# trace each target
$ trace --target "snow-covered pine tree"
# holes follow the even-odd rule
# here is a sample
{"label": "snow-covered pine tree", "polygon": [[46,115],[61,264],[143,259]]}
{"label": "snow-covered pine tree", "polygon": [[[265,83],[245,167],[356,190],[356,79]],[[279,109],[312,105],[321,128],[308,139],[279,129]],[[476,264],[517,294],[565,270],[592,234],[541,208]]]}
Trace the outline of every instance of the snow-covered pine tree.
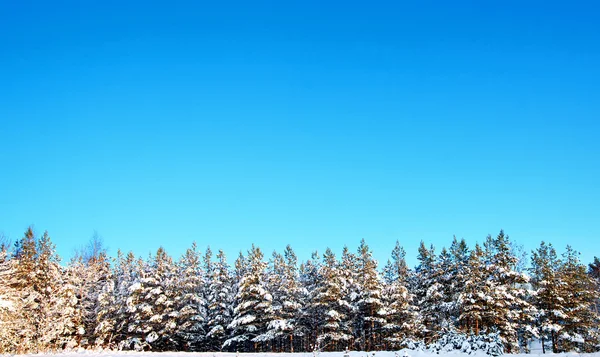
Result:
{"label": "snow-covered pine tree", "polygon": [[135,319],[138,325],[134,331],[149,345],[152,350],[159,351],[166,351],[175,349],[177,342],[174,337],[177,326],[178,311],[174,308],[176,296],[176,271],[172,259],[161,246],[154,255],[144,266],[144,274],[140,280],[141,286],[139,293],[139,304],[136,309]]}
{"label": "snow-covered pine tree", "polygon": [[177,265],[178,274],[176,279],[177,289],[177,296],[175,299],[174,310],[178,312],[176,326],[175,334],[178,344],[180,350],[191,351],[201,351],[200,345],[206,335],[205,326],[205,321],[206,313],[203,309],[202,287],[204,283],[203,273],[201,266],[201,259],[195,242],[193,242],[180,259]]}
{"label": "snow-covered pine tree", "polygon": [[452,331],[455,327],[455,322],[454,317],[457,306],[454,287],[455,279],[454,261],[450,252],[444,247],[443,247],[438,257],[437,271],[437,282],[440,286],[439,291],[441,295],[437,310],[438,312],[438,320],[440,323],[440,332],[445,333]]}
{"label": "snow-covered pine tree", "polygon": [[543,353],[545,353],[546,341],[550,340],[552,348],[552,352],[559,353],[557,342],[558,335],[562,329],[562,320],[566,312],[565,298],[566,290],[566,284],[562,282],[558,273],[561,263],[552,244],[546,244],[543,240],[539,247],[534,251],[532,251],[531,264],[531,283],[535,292],[533,302],[537,310],[537,314],[536,323],[542,344]]}
{"label": "snow-covered pine tree", "polygon": [[129,314],[127,310],[126,302],[129,295],[128,289],[137,277],[134,267],[135,257],[131,251],[125,256],[122,251],[118,250],[110,275],[100,289],[97,300],[96,315],[96,327],[94,332],[95,338],[94,343],[97,348],[114,348],[127,337],[127,323]]}
{"label": "snow-covered pine tree", "polygon": [[599,297],[596,301],[594,305],[594,311],[597,316],[600,316],[600,260],[598,257],[594,257],[594,261],[588,265],[588,274],[593,280],[595,282],[594,287],[595,291],[597,292]]}
{"label": "snow-covered pine tree", "polygon": [[[33,238],[35,242],[35,253],[33,261],[33,271],[29,274],[30,283],[37,295],[31,310],[35,319],[36,333],[36,350],[40,351],[65,348],[64,341],[69,339],[70,331],[69,320],[72,313],[72,293],[63,286],[63,273],[60,264],[60,257],[56,254],[54,245],[46,231],[39,239]],[[25,235],[33,234],[30,229]]]}
{"label": "snow-covered pine tree", "polygon": [[209,285],[207,320],[207,350],[212,351],[220,351],[226,338],[227,327],[231,322],[233,314],[234,288],[234,283],[232,279],[229,265],[225,254],[221,249],[217,254],[211,279]]}
{"label": "snow-covered pine tree", "polygon": [[459,322],[459,317],[462,312],[462,307],[459,302],[459,297],[465,287],[466,282],[468,278],[467,271],[467,267],[469,259],[469,249],[464,238],[459,241],[454,235],[450,248],[451,262],[449,269],[450,286],[447,291],[447,293],[449,300],[452,304],[449,311],[450,318],[455,328],[461,329]]}
{"label": "snow-covered pine tree", "polygon": [[418,312],[416,306],[413,305],[414,296],[408,292],[407,283],[410,272],[405,260],[405,251],[397,240],[396,244],[392,252],[391,256],[383,270],[384,284],[384,289],[383,300],[385,307],[386,323],[383,327],[383,331],[385,344],[385,348],[398,349],[402,347],[404,341],[414,338],[417,328],[416,324]]}
{"label": "snow-covered pine tree", "polygon": [[597,327],[600,323],[598,316],[593,309],[594,303],[598,298],[598,294],[595,288],[593,279],[586,272],[586,267],[580,263],[578,256],[578,252],[568,245],[563,256],[563,263],[559,271],[560,278],[565,285],[566,289],[565,301],[566,313],[562,322],[563,327],[559,336],[559,349],[562,351],[571,351],[588,352],[597,350],[600,342]]}
{"label": "snow-covered pine tree", "polygon": [[247,256],[248,267],[238,285],[238,292],[236,296],[236,300],[237,304],[234,310],[234,320],[227,326],[231,333],[231,337],[224,342],[223,348],[230,349],[236,349],[246,351],[261,351],[269,348],[268,342],[263,340],[259,337],[266,331],[269,316],[271,316],[272,302],[272,297],[266,288],[266,283],[265,270],[267,265],[263,260],[263,254],[260,248],[253,245]]}
{"label": "snow-covered pine tree", "polygon": [[344,298],[343,292],[344,286],[344,279],[338,263],[333,252],[328,248],[323,256],[323,265],[321,266],[320,273],[322,280],[321,284],[316,287],[315,296],[313,302],[315,310],[319,313],[321,317],[318,323],[317,331],[318,335],[315,348],[319,350],[326,350],[330,351],[341,350],[347,348],[352,337],[352,332],[349,326],[345,323],[347,315],[352,312],[352,306]]}
{"label": "snow-covered pine tree", "polygon": [[[114,346],[120,349],[129,349],[135,347],[130,345],[131,340],[135,325],[130,326],[130,323],[135,323],[133,316],[139,303],[139,291],[142,287],[139,281],[142,273],[143,261],[137,259],[131,251],[125,255],[120,251],[118,251],[113,275],[114,279],[114,290],[109,286],[105,286],[105,288],[99,297],[99,306],[100,305],[98,317],[100,321],[97,330],[98,342],[107,346]],[[141,349],[141,340],[132,341],[138,345]],[[112,297],[107,294],[112,293]]]}
{"label": "snow-covered pine tree", "polygon": [[318,252],[314,251],[311,255],[311,259],[301,263],[300,268],[299,280],[300,286],[300,298],[302,302],[302,309],[298,318],[296,329],[298,336],[302,336],[300,346],[300,350],[305,351],[309,351],[315,348],[318,335],[319,320],[321,319],[321,313],[323,309],[316,299],[317,288],[322,284],[323,280],[321,276],[321,258]]}
{"label": "snow-covered pine tree", "polygon": [[287,245],[284,255],[274,252],[270,263],[268,281],[269,290],[273,296],[272,309],[272,315],[266,332],[263,339],[272,341],[273,350],[294,352],[294,336],[298,336],[297,322],[302,306],[300,298],[301,293],[298,281],[297,264],[297,258],[290,245]]}
{"label": "snow-covered pine tree", "polygon": [[359,263],[357,255],[351,252],[347,246],[344,246],[342,251],[341,260],[338,264],[338,269],[341,279],[341,295],[340,306],[345,306],[346,310],[343,318],[340,322],[341,329],[351,334],[351,338],[348,342],[348,346],[354,348],[359,348],[364,344],[365,338],[363,326],[364,320],[359,315],[359,302],[361,294],[361,287],[359,283]]}
{"label": "snow-covered pine tree", "polygon": [[16,276],[18,260],[10,258],[7,246],[3,245],[0,249],[0,354],[9,354],[22,353],[30,350],[29,341],[20,339],[20,337],[29,335],[27,332],[31,327],[28,320],[24,314],[27,313],[25,304],[22,298],[24,296],[18,288]]}
{"label": "snow-covered pine tree", "polygon": [[441,272],[437,260],[434,247],[432,245],[428,250],[423,241],[421,241],[418,251],[418,256],[419,264],[416,270],[416,289],[415,294],[417,298],[419,310],[423,323],[424,327],[422,336],[426,343],[436,340],[443,325],[442,303],[444,302],[443,287],[440,281]]}
{"label": "snow-covered pine tree", "polygon": [[377,261],[373,259],[371,251],[363,238],[358,248],[357,258],[358,268],[357,280],[359,288],[359,294],[357,304],[357,313],[363,333],[363,338],[361,339],[363,350],[369,351],[382,348],[383,342],[383,326],[387,324],[384,303],[382,298],[383,286],[377,270]]}
{"label": "snow-covered pine tree", "polygon": [[518,262],[517,258],[513,255],[509,238],[502,230],[496,238],[487,237],[485,244],[487,283],[491,284],[487,298],[486,314],[483,320],[487,327],[497,329],[506,351],[510,353],[516,353],[529,336],[520,337],[520,333],[531,334],[533,330],[529,328],[535,321],[535,309],[529,302],[529,291],[524,288],[529,281],[528,276],[515,270]]}
{"label": "snow-covered pine tree", "polygon": [[83,347],[87,347],[95,342],[95,331],[97,327],[97,321],[96,317],[99,305],[99,296],[104,286],[110,278],[110,263],[107,256],[106,251],[102,246],[100,238],[95,234],[86,247],[71,260],[65,271],[66,285],[72,287],[76,301],[71,322],[73,334],[73,339],[67,342],[70,347],[78,346]]}
{"label": "snow-covered pine tree", "polygon": [[150,330],[146,330],[146,322],[152,315],[152,311],[151,307],[145,300],[146,287],[143,282],[151,272],[149,267],[150,257],[147,262],[141,258],[133,259],[132,268],[133,275],[128,285],[123,286],[125,301],[123,308],[119,315],[120,325],[119,331],[123,338],[119,343],[119,349],[132,350],[141,351],[151,349],[146,339]]}
{"label": "snow-covered pine tree", "polygon": [[469,259],[465,268],[465,274],[467,277],[463,290],[459,293],[458,302],[461,308],[461,312],[458,318],[459,326],[462,331],[478,335],[486,326],[484,323],[484,317],[486,314],[488,304],[487,299],[490,292],[490,286],[487,282],[487,276],[485,272],[484,252],[480,245],[476,244],[475,248],[469,253]]}
{"label": "snow-covered pine tree", "polygon": [[303,299],[304,293],[299,281],[298,264],[298,260],[296,255],[291,246],[287,244],[284,254],[284,269],[283,273],[284,277],[283,283],[282,296],[283,302],[281,315],[284,320],[287,327],[284,334],[289,343],[289,351],[294,353],[294,337],[301,337],[302,333],[298,326],[304,302]]}
{"label": "snow-covered pine tree", "polygon": [[208,313],[210,296],[210,286],[214,272],[214,263],[213,258],[214,254],[210,246],[207,246],[203,259],[202,272],[201,295],[201,308],[204,314],[202,321],[202,328],[205,333],[202,341],[199,346],[201,350],[209,350],[207,343],[208,343],[206,336],[209,330],[207,325],[208,321]]}
{"label": "snow-covered pine tree", "polygon": [[266,274],[266,287],[272,296],[272,300],[270,314],[267,318],[268,321],[267,328],[257,339],[263,342],[268,342],[274,351],[281,350],[281,338],[283,331],[287,329],[285,325],[285,321],[282,316],[283,296],[283,283],[284,261],[283,256],[275,251],[273,251],[271,259],[269,261]]}

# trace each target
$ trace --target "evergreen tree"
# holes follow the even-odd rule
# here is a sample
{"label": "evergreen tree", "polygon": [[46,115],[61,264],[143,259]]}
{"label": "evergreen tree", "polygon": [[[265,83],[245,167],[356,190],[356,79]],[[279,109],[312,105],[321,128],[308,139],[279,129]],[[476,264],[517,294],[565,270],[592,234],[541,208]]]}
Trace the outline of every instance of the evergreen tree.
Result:
{"label": "evergreen tree", "polygon": [[449,311],[450,318],[454,326],[460,330],[461,327],[459,321],[460,314],[462,313],[463,309],[459,301],[460,294],[464,291],[466,283],[469,278],[467,274],[470,255],[469,249],[465,240],[463,239],[459,240],[454,236],[450,248],[451,262],[448,273],[450,282],[447,292],[448,299],[451,303]]}
{"label": "evergreen tree", "polygon": [[70,263],[65,272],[67,292],[71,287],[75,300],[75,304],[73,307],[73,315],[70,322],[72,325],[73,339],[67,343],[72,347],[77,346],[86,347],[94,343],[97,324],[97,315],[99,307],[99,297],[105,285],[110,278],[110,263],[108,257],[99,237],[95,234],[86,247],[73,258]]}
{"label": "evergreen tree", "polygon": [[437,339],[441,330],[444,316],[441,311],[444,297],[443,292],[443,287],[440,282],[440,271],[434,247],[427,248],[422,240],[418,250],[418,255],[419,265],[416,271],[416,289],[415,293],[417,298],[419,310],[423,323],[422,337],[428,343]]}
{"label": "evergreen tree", "polygon": [[340,305],[347,307],[342,319],[340,325],[344,331],[348,331],[351,335],[348,345],[354,348],[364,349],[365,341],[365,336],[363,326],[365,322],[359,314],[359,302],[361,297],[360,272],[359,261],[357,255],[351,252],[347,246],[343,246],[341,260],[338,264],[338,270],[340,275],[341,297]]}
{"label": "evergreen tree", "polygon": [[300,314],[300,310],[302,306],[299,298],[300,290],[298,283],[297,264],[297,259],[295,254],[288,244],[285,251],[285,256],[274,252],[270,264],[268,285],[273,297],[272,308],[272,315],[266,332],[262,338],[264,340],[272,341],[274,347],[278,350],[287,350],[293,353],[294,347],[293,338],[298,335],[297,326],[297,320]]}
{"label": "evergreen tree", "polygon": [[263,254],[261,250],[253,245],[247,256],[248,267],[238,285],[238,292],[236,296],[237,305],[234,310],[234,318],[227,328],[231,330],[231,337],[224,342],[223,348],[237,348],[246,351],[261,351],[268,342],[260,337],[267,329],[268,319],[271,315],[272,305],[272,295],[266,290],[265,270],[267,265],[263,260]]}
{"label": "evergreen tree", "polygon": [[3,245],[0,249],[0,353],[4,354],[23,353],[32,349],[31,342],[27,337],[32,336],[32,326],[26,316],[29,307],[23,299],[24,295],[17,287],[15,276],[16,276],[18,260],[10,258],[7,246]]}
{"label": "evergreen tree", "polygon": [[[594,257],[594,261],[588,265],[588,275],[593,278],[595,291],[600,295],[600,260],[598,257]],[[600,316],[600,298],[595,301],[594,307],[594,311],[597,316]]]}
{"label": "evergreen tree", "polygon": [[362,239],[358,249],[358,277],[359,294],[357,306],[358,317],[363,333],[363,350],[370,351],[370,350],[380,348],[382,343],[383,326],[387,324],[385,313],[384,303],[382,297],[383,286],[377,270],[377,262],[372,258],[372,253],[364,239]]}
{"label": "evergreen tree", "polygon": [[402,347],[403,342],[408,339],[413,338],[417,329],[416,323],[418,314],[416,306],[413,305],[414,296],[410,294],[407,287],[407,283],[410,272],[406,264],[405,257],[406,253],[397,240],[396,245],[392,252],[392,260],[388,260],[383,272],[385,286],[384,287],[383,301],[385,306],[386,323],[383,327],[384,338],[386,345],[394,349],[398,349]]}
{"label": "evergreen tree", "polygon": [[565,304],[566,310],[566,315],[563,321],[563,328],[559,337],[560,351],[574,351],[589,352],[595,350],[600,342],[597,327],[600,322],[598,315],[594,313],[593,306],[598,297],[592,278],[587,274],[585,265],[581,264],[578,257],[579,253],[574,250],[571,246],[567,246],[566,252],[563,255],[563,263],[559,272],[560,277],[564,283],[566,288]]}
{"label": "evergreen tree", "polygon": [[316,345],[316,341],[318,336],[319,321],[322,317],[321,313],[322,307],[317,300],[316,294],[318,287],[323,283],[323,278],[321,275],[322,270],[321,258],[318,252],[314,251],[311,255],[310,259],[300,265],[300,272],[299,276],[300,288],[300,298],[302,302],[302,309],[299,316],[296,329],[298,336],[302,336],[301,349],[305,351],[314,349]]}
{"label": "evergreen tree", "polygon": [[222,350],[221,349],[226,337],[227,326],[231,323],[233,314],[234,288],[234,283],[232,279],[229,266],[224,252],[219,250],[209,285],[207,321],[207,327],[208,351]]}
{"label": "evergreen tree", "polygon": [[202,294],[202,287],[204,282],[200,256],[195,242],[193,242],[180,259],[177,268],[178,272],[177,285],[178,296],[175,300],[174,310],[177,311],[177,320],[175,333],[177,342],[181,349],[188,351],[200,351],[203,340],[206,334],[205,325],[206,314]]}
{"label": "evergreen tree", "polygon": [[136,294],[136,291],[142,287],[137,281],[140,277],[139,263],[131,251],[125,255],[120,251],[118,251],[113,274],[114,279],[113,284],[109,284],[105,286],[99,297],[99,309],[98,318],[99,322],[96,331],[98,345],[104,345],[112,348],[114,346],[120,349],[127,348],[131,348],[127,344],[130,334],[129,324],[137,302],[133,300]]}
{"label": "evergreen tree", "polygon": [[537,318],[537,325],[542,343],[543,352],[545,353],[545,341],[550,340],[552,347],[552,352],[557,353],[559,352],[557,343],[559,334],[563,327],[561,322],[566,315],[566,307],[565,302],[566,287],[559,274],[559,270],[561,263],[552,244],[547,244],[542,241],[539,248],[532,252],[531,270],[532,278],[531,282],[535,292],[534,303],[538,311]]}
{"label": "evergreen tree", "polygon": [[[535,309],[529,302],[529,292],[524,288],[529,280],[528,276],[515,270],[518,260],[512,253],[509,238],[502,230],[495,239],[490,236],[486,239],[486,265],[487,283],[490,284],[487,298],[488,302],[486,314],[483,321],[486,326],[497,330],[507,352],[511,353],[518,352],[524,341],[531,337],[532,331],[528,327],[535,321]],[[523,338],[520,334],[524,334]]]}
{"label": "evergreen tree", "polygon": [[488,283],[485,271],[484,254],[483,250],[478,243],[469,255],[469,259],[465,268],[465,274],[467,277],[463,289],[459,295],[458,302],[461,308],[461,311],[458,318],[459,325],[461,330],[479,335],[480,331],[486,328],[484,321],[488,308],[488,303],[487,298],[490,292],[493,287]]}
{"label": "evergreen tree", "polygon": [[344,280],[337,261],[333,252],[328,248],[323,257],[323,264],[320,270],[320,275],[323,281],[315,288],[315,296],[313,302],[315,311],[318,311],[321,317],[318,323],[317,331],[318,335],[315,348],[322,350],[340,350],[347,347],[352,337],[352,332],[350,327],[345,322],[348,315],[352,310],[352,306],[344,299],[343,292],[343,288]]}

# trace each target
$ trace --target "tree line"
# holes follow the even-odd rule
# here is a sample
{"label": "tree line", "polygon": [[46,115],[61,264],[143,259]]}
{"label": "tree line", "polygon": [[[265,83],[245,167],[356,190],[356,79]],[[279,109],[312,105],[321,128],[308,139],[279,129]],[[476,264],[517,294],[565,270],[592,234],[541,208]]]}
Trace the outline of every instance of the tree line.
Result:
{"label": "tree line", "polygon": [[200,251],[194,242],[176,262],[162,247],[146,259],[118,251],[116,257],[110,258],[97,236],[64,267],[47,232],[38,238],[30,227],[12,247],[2,244],[0,248],[0,353],[22,353],[82,348],[169,351],[276,351],[295,352],[319,350],[336,351],[351,349],[370,351],[395,349],[435,344],[453,334],[475,336],[495,334],[507,353],[527,352],[532,340],[542,341],[542,346],[554,352],[599,350],[600,339],[598,306],[600,279],[600,262],[597,257],[588,267],[581,263],[575,250],[568,246],[560,257],[551,243],[542,242],[532,253],[529,266],[504,231],[469,249],[465,240],[454,237],[448,249],[436,250],[422,241],[418,250],[418,266],[414,269],[407,267],[404,250],[398,241],[382,270],[364,239],[354,253],[346,247],[338,258],[329,248],[322,254],[316,253],[301,263],[289,244],[282,253],[275,252],[267,259],[259,247],[253,245],[230,266],[224,252]]}

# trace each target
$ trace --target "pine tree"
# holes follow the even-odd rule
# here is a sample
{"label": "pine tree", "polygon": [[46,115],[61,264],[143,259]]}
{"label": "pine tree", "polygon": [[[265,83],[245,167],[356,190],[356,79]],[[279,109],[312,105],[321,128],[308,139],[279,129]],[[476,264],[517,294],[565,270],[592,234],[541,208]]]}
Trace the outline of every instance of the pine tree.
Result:
{"label": "pine tree", "polygon": [[423,241],[421,241],[419,249],[418,259],[420,263],[416,271],[416,279],[417,281],[415,294],[417,298],[419,310],[423,323],[424,327],[422,336],[427,343],[435,340],[439,337],[439,333],[443,326],[443,322],[442,305],[444,297],[443,292],[443,287],[440,282],[440,271],[434,247],[427,249]]}
{"label": "pine tree", "polygon": [[73,307],[73,315],[70,322],[72,331],[72,339],[66,343],[71,347],[79,346],[86,347],[94,343],[97,324],[96,318],[99,307],[99,296],[110,277],[110,263],[99,237],[95,234],[86,247],[73,258],[70,263],[65,272],[66,284],[67,292],[70,287],[75,299],[75,304]]}
{"label": "pine tree", "polygon": [[[588,265],[588,275],[593,278],[595,283],[594,287],[596,292],[600,295],[600,260],[598,257],[594,257],[594,261]],[[600,298],[595,301],[594,307],[594,311],[597,316],[600,316]]]}
{"label": "pine tree", "polygon": [[358,273],[357,277],[359,289],[359,295],[357,305],[357,311],[364,336],[362,339],[363,343],[363,350],[369,351],[381,347],[382,341],[383,326],[387,323],[385,314],[384,303],[382,299],[382,293],[383,287],[377,269],[377,262],[372,258],[372,253],[364,239],[362,239],[358,249]]}
{"label": "pine tree", "polygon": [[205,328],[206,312],[204,309],[204,305],[202,293],[202,287],[205,283],[202,272],[200,255],[195,242],[187,249],[183,256],[181,257],[177,267],[178,271],[177,286],[178,295],[175,301],[175,305],[174,310],[178,312],[175,334],[178,342],[179,348],[188,351],[201,351],[201,341],[205,338],[206,332]]}
{"label": "pine tree", "polygon": [[469,278],[467,274],[470,251],[464,238],[459,241],[454,235],[450,249],[451,259],[451,263],[448,274],[449,274],[450,285],[447,291],[448,298],[451,303],[449,314],[455,328],[461,329],[459,318],[463,310],[463,309],[459,301],[460,294],[464,291],[466,283]]}
{"label": "pine tree", "polygon": [[230,338],[224,342],[223,348],[237,348],[247,351],[260,351],[267,347],[265,341],[259,337],[266,331],[269,316],[271,316],[271,311],[272,295],[266,290],[265,270],[267,265],[263,260],[263,254],[261,250],[253,245],[247,256],[248,267],[238,285],[238,292],[236,298],[237,304],[234,310],[234,319],[228,326],[232,333]]}
{"label": "pine tree", "polygon": [[466,268],[465,274],[467,277],[464,286],[458,297],[458,303],[461,308],[461,312],[458,318],[459,325],[463,331],[473,333],[478,336],[480,331],[486,328],[484,322],[484,318],[487,314],[488,304],[487,297],[490,293],[491,286],[488,283],[485,271],[484,252],[478,243],[470,253]]}
{"label": "pine tree", "polygon": [[385,286],[384,287],[383,301],[385,306],[386,323],[383,327],[384,338],[386,345],[394,349],[398,349],[402,347],[403,342],[414,337],[417,328],[416,324],[418,312],[416,306],[413,305],[414,296],[410,294],[407,287],[407,283],[410,272],[405,260],[406,253],[397,240],[396,244],[392,252],[392,259],[387,262],[383,272]]}
{"label": "pine tree", "polygon": [[227,327],[231,322],[233,314],[234,288],[234,283],[232,279],[229,266],[224,252],[219,250],[209,285],[207,320],[207,347],[209,351],[221,350],[226,337]]}
{"label": "pine tree", "polygon": [[15,277],[18,262],[17,259],[11,259],[7,250],[7,246],[3,245],[0,249],[0,353],[5,354],[21,353],[30,350],[29,341],[19,338],[30,334],[25,333],[30,328],[28,319],[23,315],[27,313],[25,304],[22,299],[23,295],[21,291],[15,287]]}
{"label": "pine tree", "polygon": [[175,269],[172,259],[161,246],[150,260],[143,265],[143,274],[137,282],[142,286],[134,291],[134,298],[137,294],[138,306],[132,305],[134,320],[130,324],[130,329],[135,325],[134,333],[154,350],[161,351],[172,349],[177,345],[177,341],[173,338],[177,327],[177,319],[179,314],[174,307],[176,298]]}
{"label": "pine tree", "polygon": [[593,312],[593,305],[598,298],[598,294],[594,287],[594,282],[590,276],[586,273],[586,267],[579,262],[578,253],[571,246],[567,246],[566,252],[563,255],[563,263],[559,272],[560,277],[566,286],[566,294],[565,299],[566,315],[563,321],[563,328],[559,337],[560,350],[565,351],[576,350],[574,351],[589,352],[596,349],[600,340],[598,334],[597,327],[600,322],[598,315]]}
{"label": "pine tree", "polygon": [[352,307],[344,298],[343,291],[344,279],[338,263],[333,252],[328,248],[323,257],[323,264],[320,270],[320,275],[323,281],[315,289],[314,305],[313,309],[319,313],[321,318],[318,324],[317,331],[318,335],[315,348],[322,350],[339,350],[347,347],[352,337],[352,332],[350,326],[345,323],[347,315],[352,312]]}
{"label": "pine tree", "polygon": [[563,327],[561,322],[565,316],[566,310],[565,300],[566,286],[558,274],[561,263],[552,244],[548,245],[542,241],[539,248],[532,252],[531,270],[532,278],[531,282],[535,292],[534,303],[538,311],[537,318],[537,325],[542,343],[543,352],[545,353],[545,341],[550,339],[552,347],[552,352],[559,353],[557,339]]}
{"label": "pine tree", "polygon": [[301,293],[298,280],[297,263],[297,258],[291,247],[287,245],[284,255],[274,252],[270,264],[268,285],[273,297],[272,308],[272,314],[264,339],[271,341],[276,350],[286,350],[292,352],[294,351],[294,336],[301,335],[297,328],[298,321],[302,306],[301,297]]}
{"label": "pine tree", "polygon": [[[524,288],[529,280],[528,276],[515,270],[518,260],[512,253],[509,237],[501,230],[495,239],[490,236],[486,239],[486,265],[487,283],[490,284],[487,309],[483,322],[489,327],[497,330],[507,352],[511,353],[518,352],[524,340],[530,337],[531,331],[528,327],[535,322],[535,309],[529,302],[529,292]],[[526,334],[522,338],[520,334]]]}
{"label": "pine tree", "polygon": [[314,251],[311,255],[310,259],[300,265],[300,272],[299,276],[300,288],[300,297],[302,309],[298,318],[296,332],[298,336],[302,336],[301,350],[307,351],[315,348],[318,335],[319,321],[322,317],[321,313],[322,307],[316,299],[317,288],[322,284],[323,278],[321,275],[321,258],[318,252]]}
{"label": "pine tree", "polygon": [[340,306],[345,306],[346,308],[340,323],[341,329],[351,334],[348,346],[355,348],[359,348],[365,345],[365,337],[363,329],[364,320],[359,316],[359,303],[361,295],[361,290],[359,274],[359,263],[357,255],[351,252],[347,246],[344,246],[342,252],[341,259],[338,265],[338,269],[341,279],[340,283],[341,291]]}
{"label": "pine tree", "polygon": [[138,281],[141,273],[140,268],[140,263],[130,251],[126,256],[120,251],[118,251],[113,274],[113,284],[107,284],[103,289],[99,297],[99,301],[98,326],[96,330],[97,338],[97,344],[122,349],[127,349],[132,347],[129,343],[130,334],[134,328],[128,328],[138,302],[134,300],[139,294],[136,292],[141,289],[141,285]]}

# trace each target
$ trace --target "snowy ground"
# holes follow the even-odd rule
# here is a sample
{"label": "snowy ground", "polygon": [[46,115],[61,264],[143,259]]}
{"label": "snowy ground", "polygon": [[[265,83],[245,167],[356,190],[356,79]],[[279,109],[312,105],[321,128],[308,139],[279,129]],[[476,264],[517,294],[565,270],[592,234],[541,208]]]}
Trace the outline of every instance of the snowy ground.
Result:
{"label": "snowy ground", "polygon": [[[315,355],[312,353],[238,353],[223,353],[219,352],[215,353],[206,352],[200,353],[176,352],[112,352],[108,351],[104,352],[83,351],[81,352],[60,353],[56,355],[63,357],[96,357],[124,356],[147,357],[246,357],[344,357],[344,352],[322,352]],[[428,352],[419,351],[401,350],[401,351],[366,353],[368,352],[351,351],[348,357],[401,357],[405,356],[412,357],[439,357],[443,355],[447,355],[453,357],[481,357],[486,356],[483,352],[479,352],[471,354],[466,354],[458,352],[449,352],[437,354]],[[582,356],[591,357],[600,357],[600,353],[585,354],[573,353],[560,353],[553,356],[565,356],[578,357]],[[504,356],[524,357],[547,356],[536,352],[529,354],[522,354],[506,355]],[[24,356],[51,356],[54,354],[33,354]]]}

